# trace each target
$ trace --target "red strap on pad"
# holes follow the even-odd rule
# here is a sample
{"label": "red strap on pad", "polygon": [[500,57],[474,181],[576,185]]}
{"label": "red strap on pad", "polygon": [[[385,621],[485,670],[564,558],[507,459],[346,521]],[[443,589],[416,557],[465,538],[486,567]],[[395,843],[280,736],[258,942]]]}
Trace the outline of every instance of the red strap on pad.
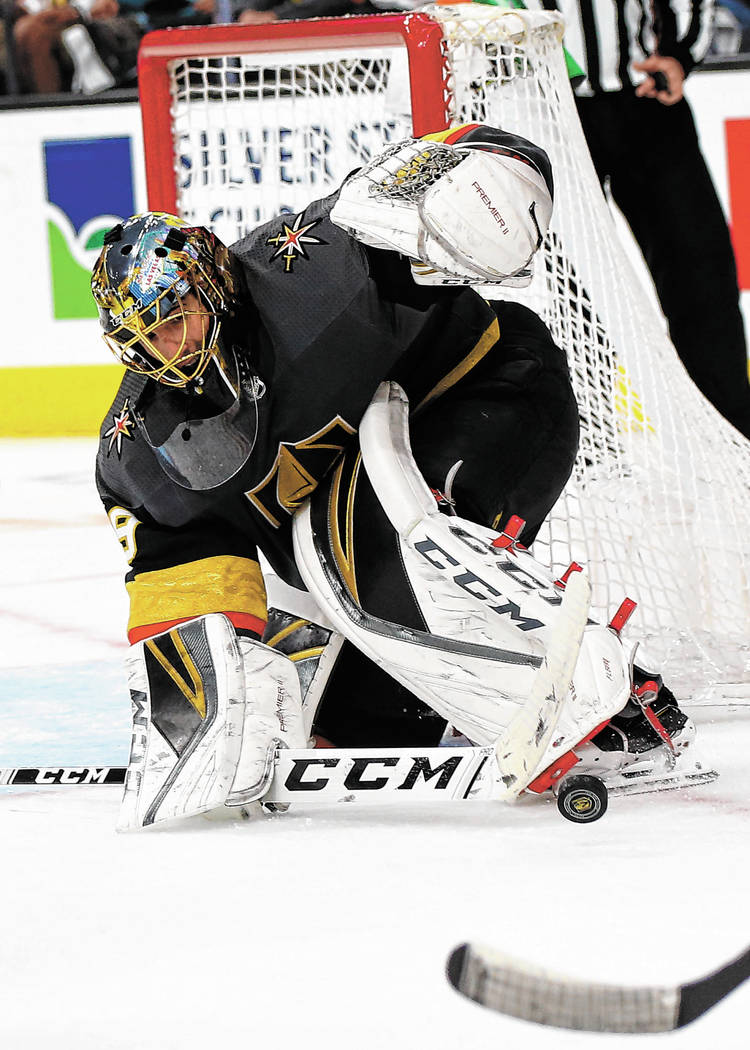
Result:
{"label": "red strap on pad", "polygon": [[634,690],[634,695],[641,705],[645,716],[654,730],[673,755],[678,754],[671,737],[651,705],[658,695],[659,688],[658,683],[652,680],[648,680]]}
{"label": "red strap on pad", "polygon": [[612,618],[608,626],[618,634],[619,634],[626,624],[637,606],[637,602],[627,597],[626,597]]}
{"label": "red strap on pad", "polygon": [[525,525],[525,519],[513,514],[505,525],[501,534],[493,540],[491,545],[494,547],[504,549],[514,545],[517,541],[518,537]]}
{"label": "red strap on pad", "polygon": [[554,580],[554,586],[564,589],[571,575],[575,572],[583,571],[582,567],[578,562],[573,561],[558,580]]}
{"label": "red strap on pad", "polygon": [[[575,752],[575,748],[566,752],[531,782],[527,786],[526,790],[537,793],[541,793],[551,787],[565,775],[580,759]],[[607,718],[574,746],[579,747],[588,742],[608,724],[609,720]]]}

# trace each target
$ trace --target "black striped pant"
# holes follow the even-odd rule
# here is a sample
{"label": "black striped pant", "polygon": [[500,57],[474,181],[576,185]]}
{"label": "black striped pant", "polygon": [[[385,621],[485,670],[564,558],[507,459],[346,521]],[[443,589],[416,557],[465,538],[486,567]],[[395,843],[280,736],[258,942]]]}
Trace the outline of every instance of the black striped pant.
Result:
{"label": "black striped pant", "polygon": [[578,112],[596,170],[602,183],[609,178],[612,196],[631,227],[651,273],[675,348],[693,381],[718,410],[744,435],[750,438],[750,389],[744,328],[739,303],[736,264],[725,218],[700,149],[692,115],[686,100],[668,108],[655,100],[638,98],[629,90],[577,99]]}

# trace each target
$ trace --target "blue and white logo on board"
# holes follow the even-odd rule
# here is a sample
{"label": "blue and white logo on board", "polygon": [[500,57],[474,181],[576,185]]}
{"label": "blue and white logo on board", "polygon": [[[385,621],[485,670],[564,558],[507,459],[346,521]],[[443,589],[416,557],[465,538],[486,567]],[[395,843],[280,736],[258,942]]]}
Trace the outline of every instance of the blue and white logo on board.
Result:
{"label": "blue and white logo on board", "polygon": [[47,221],[52,281],[53,316],[58,319],[97,317],[97,313],[90,290],[90,272],[102,246],[104,233],[110,228],[135,212],[131,136],[102,138],[52,140],[44,142],[47,201]]}

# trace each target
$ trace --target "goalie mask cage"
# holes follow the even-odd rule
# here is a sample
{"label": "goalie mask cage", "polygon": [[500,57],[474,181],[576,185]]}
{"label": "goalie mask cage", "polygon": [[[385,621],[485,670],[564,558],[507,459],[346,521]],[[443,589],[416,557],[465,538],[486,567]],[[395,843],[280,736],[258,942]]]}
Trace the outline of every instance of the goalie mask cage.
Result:
{"label": "goalie mask cage", "polygon": [[581,415],[580,450],[571,480],[534,544],[534,555],[558,574],[574,559],[586,565],[591,578],[594,616],[606,622],[626,594],[640,603],[629,633],[643,642],[639,662],[662,673],[679,697],[705,702],[750,698],[750,444],[710,406],[690,380],[665,333],[665,325],[626,257],[588,154],[567,76],[561,44],[563,25],[558,15],[463,4],[426,8],[416,13],[314,20],[259,26],[222,26],[160,31],[144,38],[139,64],[150,209],[170,211],[211,228],[228,244],[280,211],[294,213],[333,190],[350,170],[370,160],[385,143],[467,122],[486,122],[531,138],[550,153],[555,181],[555,213],[529,289],[499,291],[536,309],[568,356]]}

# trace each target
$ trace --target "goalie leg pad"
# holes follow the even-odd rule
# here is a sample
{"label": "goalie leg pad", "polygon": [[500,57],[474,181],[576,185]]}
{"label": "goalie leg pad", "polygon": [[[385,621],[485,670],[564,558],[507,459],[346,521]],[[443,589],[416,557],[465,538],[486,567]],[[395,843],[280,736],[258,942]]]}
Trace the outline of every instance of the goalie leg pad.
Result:
{"label": "goalie leg pad", "polygon": [[[347,559],[331,538],[339,529],[342,510],[335,498],[338,482],[332,481],[329,495],[319,492],[295,519],[294,532],[298,564],[310,590],[340,630],[354,644],[474,742],[481,744],[494,743],[525,705],[548,648],[551,629],[559,617],[561,592],[550,573],[522,548],[491,546],[497,533],[471,522],[441,514],[410,453],[408,427],[408,402],[397,384],[382,384],[360,427],[362,457],[371,485],[397,537],[400,563],[427,630],[407,629],[375,617],[362,607],[352,586],[352,562],[356,561],[356,528],[354,550]],[[564,730],[552,739],[578,741],[584,734],[621,708],[627,701],[627,686],[623,676],[603,690],[603,658],[561,707],[572,709]],[[584,634],[584,649],[591,647],[595,625],[590,625]],[[626,667],[628,661],[618,655],[617,667]]]}
{"label": "goalie leg pad", "polygon": [[[355,550],[345,555],[335,537],[339,535],[341,517],[355,501],[338,497],[349,487],[336,475],[295,518],[294,532],[297,561],[308,588],[340,632],[360,650],[472,740],[481,744],[493,743],[524,703],[544,654],[544,639],[517,627],[518,617],[495,612],[475,590],[483,581],[469,581],[465,572],[457,574],[450,563],[441,560],[444,537],[418,534],[423,541],[415,550],[409,537],[417,526],[442,526],[447,519],[438,514],[434,497],[411,460],[406,427],[406,399],[395,385],[385,384],[380,402],[376,398],[367,415],[378,414],[379,404],[386,416],[362,442],[363,461],[377,491],[373,475],[383,478],[389,493],[376,493],[400,544],[400,563],[419,606],[419,620],[427,630],[388,621],[362,607],[352,581],[351,559],[367,557]],[[555,595],[552,609],[545,607],[545,621],[523,623],[526,627],[543,628],[561,601]],[[399,457],[410,462],[410,469],[400,469]],[[394,392],[395,414],[389,406],[389,393]],[[357,530],[347,525],[340,531],[355,534]],[[463,546],[462,556],[473,554],[472,548]],[[461,542],[448,535],[454,546]],[[490,543],[482,537],[482,548]]]}
{"label": "goalie leg pad", "polygon": [[308,738],[304,730],[297,674],[290,659],[258,642],[237,637],[229,620],[219,613],[198,618],[132,647],[127,658],[133,713],[133,737],[118,830],[129,830],[197,814],[226,805],[239,807],[262,797],[271,783],[276,747],[305,748]]}
{"label": "goalie leg pad", "polygon": [[[360,432],[364,460],[371,483],[390,520],[400,534],[402,557],[419,603],[426,612],[432,629],[441,634],[450,631],[450,620],[456,607],[447,596],[458,588],[474,600],[476,612],[472,617],[465,599],[462,637],[471,637],[473,631],[477,640],[506,637],[509,626],[515,628],[516,637],[531,639],[543,655],[549,645],[550,625],[562,600],[554,576],[524,548],[516,544],[493,546],[498,537],[493,530],[466,520],[441,514],[410,453],[408,402],[397,383],[382,384],[362,422]],[[606,627],[590,622],[584,631],[569,694],[543,760],[548,762],[623,708],[630,697],[630,652],[619,637]]]}
{"label": "goalie leg pad", "polygon": [[534,671],[543,659],[527,646],[522,649],[503,649],[496,645],[482,645],[410,628],[369,615],[355,600],[324,541],[324,533],[314,523],[308,504],[297,513],[294,524],[295,553],[299,569],[309,589],[326,608],[327,614],[339,631],[361,651],[473,741],[482,744],[492,743],[512,718],[530,687]]}
{"label": "goalie leg pad", "polygon": [[259,642],[246,638],[240,638],[239,643],[244,675],[244,721],[241,749],[231,790],[226,800],[228,806],[241,806],[261,798],[267,791],[273,776],[274,758],[277,747],[303,748],[307,746],[307,734],[304,730],[299,680],[293,663],[284,655]]}
{"label": "goalie leg pad", "polygon": [[133,646],[126,659],[133,712],[133,733],[118,830],[130,830],[181,817],[194,815],[223,805],[230,790],[240,752],[243,728],[244,682],[241,657],[233,628],[225,616],[217,614],[196,619]]}

